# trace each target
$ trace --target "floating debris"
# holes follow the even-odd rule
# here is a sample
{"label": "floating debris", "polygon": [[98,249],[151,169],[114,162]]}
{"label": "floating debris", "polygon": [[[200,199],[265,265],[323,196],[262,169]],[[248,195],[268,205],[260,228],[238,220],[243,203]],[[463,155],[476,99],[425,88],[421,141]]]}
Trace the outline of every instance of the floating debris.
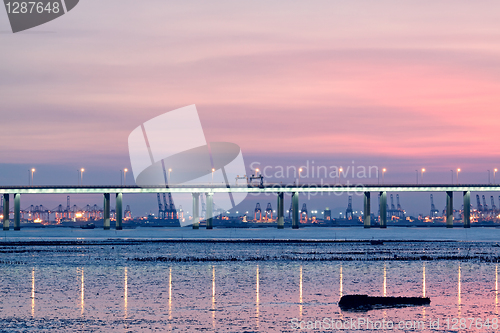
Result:
{"label": "floating debris", "polygon": [[351,310],[356,311],[366,311],[379,308],[403,307],[410,306],[426,305],[430,304],[430,297],[394,297],[390,296],[388,297],[361,295],[343,295],[339,302],[339,307],[343,310],[347,311]]}

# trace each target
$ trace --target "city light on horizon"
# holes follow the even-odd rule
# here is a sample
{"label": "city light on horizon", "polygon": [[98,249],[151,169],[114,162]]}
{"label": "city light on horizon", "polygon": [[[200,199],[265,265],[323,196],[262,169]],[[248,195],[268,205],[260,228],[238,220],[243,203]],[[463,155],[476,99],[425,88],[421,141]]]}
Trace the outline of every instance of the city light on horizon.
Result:
{"label": "city light on horizon", "polygon": [[[145,38],[143,51],[131,49],[130,68],[138,69],[124,72],[112,66],[100,67],[99,57],[122,56],[116,49],[101,50],[87,39],[83,39],[86,51],[79,53],[56,44],[51,60],[41,56],[40,63],[26,62],[28,56],[12,43],[13,60],[6,65],[4,107],[12,108],[22,118],[6,118],[5,135],[12,143],[4,147],[4,154],[9,157],[2,169],[4,184],[25,184],[26,171],[36,164],[37,184],[74,184],[74,169],[80,169],[78,184],[96,184],[117,183],[116,170],[122,170],[123,184],[127,186],[125,165],[129,165],[128,134],[145,119],[151,119],[177,106],[196,103],[207,142],[230,140],[241,147],[246,162],[257,160],[262,163],[256,175],[264,175],[266,165],[299,166],[305,158],[344,167],[333,172],[341,182],[376,184],[385,183],[385,173],[390,169],[388,184],[415,183],[415,168],[422,184],[448,183],[453,168],[452,182],[464,184],[486,183],[486,169],[493,173],[493,181],[496,185],[495,150],[491,148],[498,122],[495,111],[498,107],[497,89],[500,79],[484,71],[485,63],[493,69],[500,60],[495,54],[497,41],[487,32],[496,29],[495,17],[486,6],[474,6],[474,14],[462,25],[476,34],[473,38],[456,30],[454,11],[469,10],[469,6],[459,2],[453,10],[430,18],[427,10],[416,4],[403,4],[398,12],[384,10],[384,5],[365,5],[381,15],[367,21],[358,15],[315,11],[319,21],[306,19],[307,29],[292,23],[308,6],[302,5],[285,13],[272,43],[257,39],[254,45],[270,56],[262,57],[226,39],[234,33],[208,26],[203,29],[196,25],[208,17],[202,10],[185,19],[194,24],[192,32],[179,35],[184,41],[176,53]],[[35,81],[51,67],[55,78],[68,72],[67,68],[51,65],[71,57],[79,63],[79,67],[102,75],[69,78],[62,87],[57,80]],[[251,12],[265,7],[255,4],[248,14],[231,7],[241,23],[225,22],[237,33],[247,34],[246,25],[255,27]],[[313,50],[325,48],[321,40],[335,41],[335,49],[326,49],[336,60],[318,56],[318,51],[307,52],[290,42],[298,32]],[[372,178],[352,178],[351,159],[358,165],[384,165]],[[130,34],[148,36],[151,21],[133,30],[122,17],[114,17],[115,24]],[[382,28],[387,19],[426,22],[424,31],[419,25],[402,24],[396,37],[391,29]],[[204,48],[194,57],[191,49],[205,33],[214,33],[214,48]],[[320,23],[335,25],[332,15],[338,19],[349,18],[343,30],[327,29]],[[317,181],[304,167],[298,174],[301,184]],[[66,126],[67,110],[78,121],[85,119],[85,126]],[[27,88],[32,89],[30,99],[20,102],[14,97]],[[17,80],[16,70],[35,73],[29,81]],[[364,51],[367,33],[377,42],[371,52]],[[157,68],[176,68],[174,76],[158,76]],[[262,29],[274,27],[277,22],[266,16],[261,18]],[[264,178],[264,182],[295,182],[295,175],[289,179]],[[279,55],[278,45],[291,51],[285,59]],[[42,118],[36,110],[42,102],[46,117]],[[175,180],[182,170],[174,170],[167,180]],[[180,55],[192,60],[178,67]],[[85,173],[72,162],[87,164]],[[66,98],[59,99],[47,93],[56,91]],[[158,87],[172,87],[168,96]],[[159,28],[170,26],[174,22],[162,21]],[[434,38],[429,38],[427,30],[440,33]],[[324,182],[336,183],[340,181],[329,176]],[[428,207],[428,197],[422,200],[421,207]],[[278,77],[288,85],[275,85]],[[134,184],[134,175],[129,175],[129,186]],[[403,39],[397,36],[415,36],[419,38]],[[258,124],[248,126],[250,121],[258,120]],[[214,81],[212,71],[216,71],[218,79]],[[78,26],[83,35],[90,33]],[[131,41],[120,40],[124,47]],[[110,88],[120,93],[106,93]],[[253,168],[246,168],[249,177]],[[91,36],[100,40],[105,36]],[[34,183],[30,172],[30,185]]]}

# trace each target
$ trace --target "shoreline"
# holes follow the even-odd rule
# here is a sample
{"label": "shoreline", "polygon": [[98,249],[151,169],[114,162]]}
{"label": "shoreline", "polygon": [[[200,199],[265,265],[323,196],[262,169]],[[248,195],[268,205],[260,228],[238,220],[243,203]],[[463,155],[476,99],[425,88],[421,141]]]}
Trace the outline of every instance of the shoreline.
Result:
{"label": "shoreline", "polygon": [[204,229],[195,230],[188,228],[142,228],[117,230],[89,229],[52,229],[22,229],[18,231],[5,231],[0,234],[0,246],[11,244],[21,245],[28,244],[80,245],[85,244],[116,244],[120,242],[125,244],[142,243],[258,243],[262,244],[311,243],[317,244],[326,243],[361,243],[373,241],[414,243],[433,242],[471,242],[500,243],[500,229],[484,228],[473,228],[469,229],[459,228],[396,228],[378,229],[325,227],[323,228],[281,229],[260,228],[230,229],[225,228],[208,230]]}
{"label": "shoreline", "polygon": [[[334,240],[318,239],[207,239],[126,239],[120,239],[94,240],[42,240],[20,241],[6,241],[0,240],[0,247],[7,246],[78,246],[87,245],[85,246],[111,245],[123,245],[146,244],[156,244],[160,243],[173,244],[179,243],[210,244],[299,244],[344,244],[348,243],[365,244],[371,244],[372,239],[360,240],[342,240],[338,239]],[[376,239],[384,243],[429,243],[433,242],[446,243],[460,243],[460,240],[391,240]]]}

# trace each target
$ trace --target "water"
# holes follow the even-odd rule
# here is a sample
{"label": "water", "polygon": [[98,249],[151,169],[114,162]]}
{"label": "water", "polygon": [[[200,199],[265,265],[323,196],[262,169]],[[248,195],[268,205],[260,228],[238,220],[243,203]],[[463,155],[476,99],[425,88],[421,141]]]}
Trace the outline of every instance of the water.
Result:
{"label": "water", "polygon": [[[127,230],[123,232],[92,230],[26,230],[16,233],[9,231],[0,244],[0,330],[10,332],[246,332],[340,331],[329,329],[329,324],[371,321],[376,328],[379,323],[386,323],[385,332],[416,331],[421,332],[496,331],[499,315],[498,286],[498,261],[500,257],[500,248],[494,245],[498,229],[470,229],[465,236],[464,229],[434,229],[414,230],[408,229],[368,230],[348,228],[344,229],[286,230],[147,230]],[[371,310],[367,312],[342,312],[337,304],[342,294],[359,294],[401,296],[427,296],[432,299],[429,306]],[[273,243],[254,241],[260,239],[286,238],[297,239],[334,239],[333,235],[343,239],[371,239],[370,235],[383,235],[385,239],[415,239],[418,235],[442,240],[420,242],[394,241],[375,246],[368,242],[302,243]],[[220,242],[150,242],[168,238],[187,239],[218,239]],[[343,332],[373,331],[373,327],[353,326]],[[307,328],[308,321],[315,322],[318,329],[295,329],[301,326]],[[62,240],[82,241],[65,245],[55,242]],[[234,243],[220,241],[229,239],[247,240]],[[440,326],[433,329],[428,326],[438,320]],[[461,241],[449,241],[450,233]],[[38,242],[20,245],[15,241]],[[489,327],[480,328],[488,320]],[[142,241],[133,243],[132,237]]]}

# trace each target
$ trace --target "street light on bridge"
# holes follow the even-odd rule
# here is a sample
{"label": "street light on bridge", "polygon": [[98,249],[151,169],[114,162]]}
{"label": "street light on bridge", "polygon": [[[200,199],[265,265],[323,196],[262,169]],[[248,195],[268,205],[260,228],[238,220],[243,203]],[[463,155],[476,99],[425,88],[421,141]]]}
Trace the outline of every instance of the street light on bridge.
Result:
{"label": "street light on bridge", "polygon": [[493,176],[494,180],[494,184],[496,184],[496,180],[495,177],[496,173],[498,170],[496,167],[494,170],[494,178]]}
{"label": "street light on bridge", "polygon": [[386,168],[383,168],[382,171],[382,184],[384,184],[384,175],[386,171]]}
{"label": "street light on bridge", "polygon": [[28,172],[30,172],[29,179],[29,185],[31,186],[33,183],[33,175],[36,170],[33,168]]}
{"label": "street light on bridge", "polygon": [[302,173],[302,168],[299,168],[298,179],[297,185],[298,187],[300,183],[301,171]]}
{"label": "street light on bridge", "polygon": [[83,172],[86,170],[83,168],[82,167],[79,171],[79,185],[83,185]]}
{"label": "street light on bridge", "polygon": [[424,173],[426,170],[427,169],[423,168],[421,170],[421,182],[423,185],[424,181],[423,179]]}

